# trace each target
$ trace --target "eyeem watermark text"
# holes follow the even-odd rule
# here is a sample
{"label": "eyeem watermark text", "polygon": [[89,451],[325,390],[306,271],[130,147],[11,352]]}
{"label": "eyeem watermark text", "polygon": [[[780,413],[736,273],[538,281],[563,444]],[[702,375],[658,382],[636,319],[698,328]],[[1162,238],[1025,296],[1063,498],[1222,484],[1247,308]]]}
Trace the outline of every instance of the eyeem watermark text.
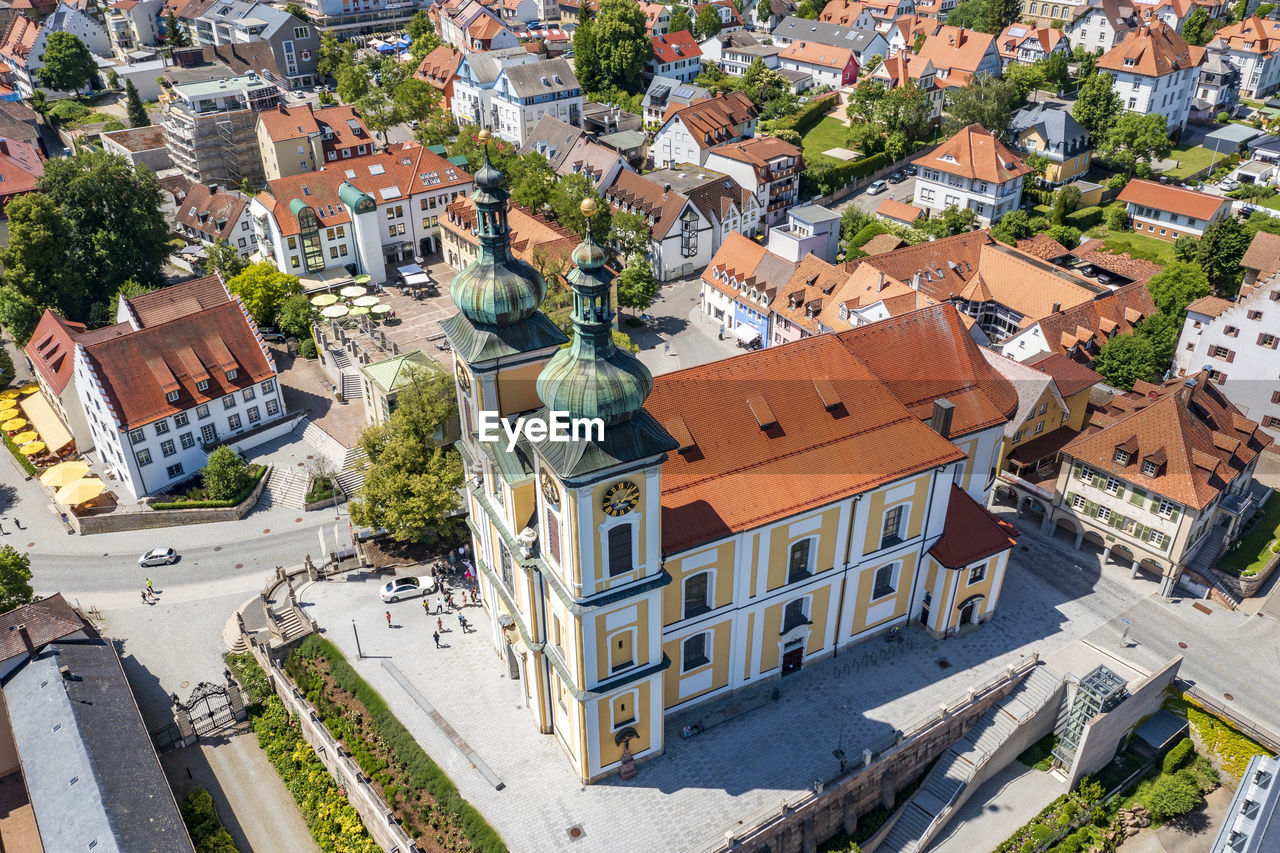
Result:
{"label": "eyeem watermark text", "polygon": [[604,421],[600,418],[576,418],[563,411],[550,411],[548,419],[502,419],[496,411],[481,411],[479,415],[479,441],[496,444],[504,434],[507,439],[507,451],[511,453],[521,437],[532,443],[550,442],[591,441],[604,441]]}

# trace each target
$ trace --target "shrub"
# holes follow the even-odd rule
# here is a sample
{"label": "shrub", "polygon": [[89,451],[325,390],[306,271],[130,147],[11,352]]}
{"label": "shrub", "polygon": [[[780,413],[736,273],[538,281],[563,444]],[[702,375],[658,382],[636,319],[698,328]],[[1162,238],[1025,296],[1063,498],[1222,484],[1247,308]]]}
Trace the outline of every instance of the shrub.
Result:
{"label": "shrub", "polygon": [[1164,774],[1171,774],[1182,768],[1192,756],[1194,749],[1194,745],[1190,738],[1183,738],[1164,756],[1162,770]]}
{"label": "shrub", "polygon": [[209,500],[227,500],[241,493],[252,477],[243,458],[230,446],[222,445],[209,454],[202,473],[205,491]]}
{"label": "shrub", "polygon": [[308,359],[315,359],[318,355],[317,347],[314,339],[309,337],[302,340],[299,345],[298,354],[300,357]]}
{"label": "shrub", "polygon": [[770,135],[781,141],[800,147],[804,144],[801,135],[795,130],[787,128],[773,129]]}
{"label": "shrub", "polygon": [[1038,234],[1047,231],[1050,227],[1050,222],[1048,218],[1043,216],[1035,216],[1030,218],[1029,225],[1033,232]]}
{"label": "shrub", "polygon": [[1122,190],[1128,182],[1128,177],[1122,173],[1117,173],[1107,180],[1106,185],[1109,190],[1116,191]]}
{"label": "shrub", "polygon": [[12,359],[8,351],[7,347],[0,345],[0,388],[7,387],[13,380],[15,376],[15,371]]}
{"label": "shrub", "polygon": [[120,120],[114,119],[105,123],[102,128],[102,132],[111,132],[125,129],[125,126]]}
{"label": "shrub", "polygon": [[821,161],[806,168],[804,175],[808,181],[816,187],[821,195],[829,194],[858,178],[870,175],[891,164],[892,160],[887,153],[881,152],[861,159],[838,164],[826,161]]}
{"label": "shrub", "polygon": [[1105,219],[1106,226],[1113,231],[1122,231],[1126,229],[1127,223],[1127,210],[1125,205],[1115,205],[1107,213]]}
{"label": "shrub", "polygon": [[1066,225],[1072,226],[1084,231],[1101,223],[1104,213],[1104,208],[1097,206],[1089,206],[1074,211],[1066,215],[1064,220]]}
{"label": "shrub", "polygon": [[1187,814],[1201,802],[1201,795],[1196,785],[1181,775],[1162,775],[1154,782],[1146,793],[1145,799],[1147,807],[1155,820],[1166,821]]}
{"label": "shrub", "polygon": [[20,466],[28,475],[33,477],[37,475],[37,470],[28,457],[23,455],[18,452],[18,447],[12,440],[6,432],[3,436],[5,444],[18,462]]}
{"label": "shrub", "polygon": [[197,853],[239,853],[234,841],[219,820],[210,793],[201,787],[189,792],[182,802],[180,808],[182,817]]}
{"label": "shrub", "polygon": [[1063,225],[1061,226],[1053,226],[1048,229],[1046,233],[1053,239],[1068,249],[1072,249],[1079,245],[1081,238],[1081,230],[1070,225]]}
{"label": "shrub", "polygon": [[794,112],[776,119],[771,122],[769,133],[779,138],[778,132],[788,130],[793,131],[799,135],[803,135],[814,126],[819,123],[832,106],[835,98],[835,93],[828,93],[821,96],[812,98],[807,104]]}
{"label": "shrub", "polygon": [[874,237],[882,234],[889,233],[889,229],[885,225],[878,221],[873,221],[862,228],[849,240],[848,247],[859,249]]}
{"label": "shrub", "polygon": [[151,505],[152,510],[192,509],[197,508],[225,508],[235,506],[245,500],[256,486],[266,470],[265,466],[255,465],[249,467],[249,479],[240,492],[230,498],[218,500],[204,497],[204,490],[198,488],[190,490],[186,499],[180,501],[158,502]]}

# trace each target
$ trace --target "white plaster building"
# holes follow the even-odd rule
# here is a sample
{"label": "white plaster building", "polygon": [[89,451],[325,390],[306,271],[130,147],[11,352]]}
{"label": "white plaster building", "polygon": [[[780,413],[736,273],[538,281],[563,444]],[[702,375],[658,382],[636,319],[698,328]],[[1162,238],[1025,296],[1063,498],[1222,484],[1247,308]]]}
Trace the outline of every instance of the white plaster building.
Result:
{"label": "white plaster building", "polygon": [[1020,206],[1024,177],[1033,172],[1002,143],[980,125],[975,124],[963,129],[928,155],[917,160],[919,172],[915,182],[913,205],[935,215],[950,206],[974,210],[981,225],[989,225]]}
{"label": "white plaster building", "polygon": [[451,105],[456,120],[461,124],[474,124],[491,130],[495,135],[521,146],[528,141],[539,119],[548,115],[575,126],[580,126],[583,106],[583,94],[568,59],[543,60],[518,47],[510,49],[467,55],[459,67]]}
{"label": "white plaster building", "polygon": [[126,58],[128,54],[157,44],[160,33],[159,15],[164,6],[163,0],[120,0],[105,8],[104,14],[110,42],[116,56],[121,59]]}
{"label": "white plaster building", "polygon": [[734,142],[754,136],[758,109],[743,92],[732,92],[727,95],[695,102],[669,113],[657,132],[650,147],[650,155],[656,168],[662,168],[681,163],[705,164],[709,150],[720,143]]}
{"label": "white plaster building", "polygon": [[48,36],[55,32],[66,32],[77,36],[94,56],[107,57],[112,55],[111,40],[105,27],[95,18],[64,2],[39,23],[23,15],[17,15],[11,19],[0,41],[0,59],[12,70],[14,89],[25,99],[29,99],[36,88],[40,88],[51,98],[71,97],[71,92],[54,92],[39,86],[38,73],[42,67]]}
{"label": "white plaster building", "polygon": [[1176,31],[1162,23],[1152,23],[1138,29],[1097,60],[1097,69],[1111,73],[1114,80],[1113,88],[1128,111],[1144,114],[1159,113],[1166,118],[1170,132],[1182,129],[1188,121],[1205,53],[1204,48],[1188,45]]}
{"label": "white plaster building", "polygon": [[1248,98],[1263,99],[1276,90],[1280,82],[1280,21],[1273,18],[1263,19],[1255,15],[1238,23],[1229,25],[1219,30],[1208,46],[1210,50],[1220,55],[1239,71],[1240,77],[1240,94]]}
{"label": "white plaster building", "polygon": [[639,213],[647,217],[651,225],[650,256],[655,275],[661,282],[688,275],[706,266],[714,255],[714,226],[690,198],[633,172],[625,171],[619,173],[613,185],[604,192],[604,198],[613,213],[621,211]]}
{"label": "white plaster building", "polygon": [[788,210],[798,202],[799,176],[803,168],[802,150],[796,146],[773,137],[762,136],[717,146],[709,151],[705,163],[708,168],[724,172],[755,197],[761,208],[761,225],[768,228],[785,222]]}
{"label": "white plaster building", "polygon": [[[1074,6],[1042,3],[1040,17],[1044,19],[1044,11],[1052,5],[1053,15],[1045,24],[1057,19],[1057,11],[1061,8],[1066,15],[1074,9],[1074,17],[1066,30],[1072,49],[1079,47],[1091,52],[1108,51],[1127,35],[1139,27],[1140,21],[1133,4],[1122,0],[1091,0],[1086,4]],[[1031,7],[1032,15],[1036,14],[1034,2]]]}

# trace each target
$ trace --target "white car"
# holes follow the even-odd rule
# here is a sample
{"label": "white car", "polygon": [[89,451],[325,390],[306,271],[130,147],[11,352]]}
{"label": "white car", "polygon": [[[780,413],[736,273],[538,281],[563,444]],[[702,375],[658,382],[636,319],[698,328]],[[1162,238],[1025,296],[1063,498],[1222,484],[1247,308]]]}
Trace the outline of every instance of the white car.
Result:
{"label": "white car", "polygon": [[140,567],[150,567],[174,564],[179,558],[178,552],[171,548],[158,548],[150,551],[141,556],[138,561]]}
{"label": "white car", "polygon": [[884,180],[876,180],[870,184],[866,192],[869,195],[876,195],[882,193],[888,189],[888,183]]}
{"label": "white car", "polygon": [[436,587],[435,578],[428,576],[419,577],[409,576],[394,579],[386,583],[380,590],[381,600],[386,603],[393,603],[405,598],[429,594],[435,591]]}

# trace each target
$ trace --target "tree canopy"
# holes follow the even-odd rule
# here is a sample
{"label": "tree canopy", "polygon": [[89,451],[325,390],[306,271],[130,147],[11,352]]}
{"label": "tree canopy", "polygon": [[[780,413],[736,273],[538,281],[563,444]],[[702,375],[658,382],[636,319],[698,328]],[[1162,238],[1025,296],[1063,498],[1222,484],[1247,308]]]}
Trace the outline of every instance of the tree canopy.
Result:
{"label": "tree canopy", "polygon": [[36,599],[30,582],[32,577],[29,555],[18,552],[11,546],[6,545],[0,548],[0,613],[7,613],[21,606],[31,603]]}
{"label": "tree canopy", "polygon": [[125,88],[127,113],[131,127],[135,128],[149,126],[151,122],[140,96],[132,80],[126,80]]}
{"label": "tree canopy", "polygon": [[210,275],[216,272],[221,275],[224,281],[229,281],[243,273],[249,267],[249,261],[241,256],[237,248],[221,237],[217,237],[206,249],[206,257],[201,266],[204,273]]}
{"label": "tree canopy", "polygon": [[1224,296],[1234,296],[1239,289],[1243,274],[1240,263],[1254,235],[1233,216],[1228,216],[1210,225],[1203,235],[1197,247],[1197,261],[1204,271],[1214,289]]}
{"label": "tree canopy", "polygon": [[1007,134],[1007,128],[1014,112],[1024,101],[1016,82],[982,74],[976,78],[967,86],[949,90],[947,133],[953,133],[962,128],[977,123],[1003,139]]}
{"label": "tree canopy", "polygon": [[1156,354],[1150,341],[1135,332],[1112,337],[1101,347],[1092,368],[1105,378],[1109,384],[1126,391],[1130,390],[1137,380],[1149,381],[1157,371]]}
{"label": "tree canopy", "polygon": [[723,23],[714,5],[706,4],[698,13],[695,23],[695,34],[698,39],[706,39],[721,33]]}
{"label": "tree canopy", "polygon": [[1091,74],[1080,87],[1077,99],[1071,111],[1072,115],[1086,131],[1091,139],[1097,144],[1106,139],[1108,131],[1115,123],[1121,111],[1121,103],[1119,95],[1115,93],[1112,76],[1106,72]]}
{"label": "tree canopy", "polygon": [[1166,265],[1160,273],[1152,277],[1147,283],[1147,288],[1160,312],[1177,315],[1180,322],[1182,313],[1191,302],[1209,294],[1211,290],[1210,283],[1203,269],[1196,263],[1176,261]]}
{"label": "tree canopy", "polygon": [[1127,111],[1121,114],[1098,144],[1098,151],[1115,165],[1125,169],[1131,175],[1141,163],[1149,164],[1170,155],[1172,148],[1165,117],[1159,113],[1141,114]]}
{"label": "tree canopy", "polygon": [[692,33],[694,26],[688,8],[682,5],[676,5],[671,8],[669,23],[669,31],[673,33],[682,31]]}
{"label": "tree canopy", "polygon": [[93,56],[81,39],[72,33],[64,31],[56,31],[49,34],[46,41],[43,65],[37,72],[40,84],[51,91],[79,91],[91,85],[97,75],[97,65]]}
{"label": "tree canopy", "polygon": [[610,217],[604,204],[595,188],[594,182],[584,174],[574,173],[560,177],[550,195],[548,203],[557,220],[561,225],[577,235],[585,235],[586,217],[581,211],[580,206],[583,199],[588,198],[595,200],[599,211],[591,220],[592,235],[600,243],[607,241],[610,230]]}
{"label": "tree canopy", "polygon": [[221,445],[208,455],[205,466],[201,471],[205,493],[209,500],[231,500],[238,497],[246,488],[250,481],[250,473],[244,459],[228,445]]}
{"label": "tree canopy", "polygon": [[639,312],[649,308],[657,299],[659,292],[659,285],[646,255],[632,254],[618,278],[618,301],[620,306]]}
{"label": "tree canopy", "polygon": [[577,70],[585,59],[577,51],[577,39],[575,33],[575,69],[584,90],[594,91],[615,86],[629,92],[642,91],[642,74],[646,64],[652,57],[652,46],[644,11],[631,0],[602,0],[595,20],[589,25],[598,44],[608,46],[608,50],[596,50],[590,58],[595,64],[594,74],[590,75],[596,85],[588,86]]}
{"label": "tree canopy", "polygon": [[228,289],[242,300],[258,325],[275,326],[281,306],[288,297],[301,292],[298,277],[278,271],[271,263],[261,262],[252,265],[227,282]]}

